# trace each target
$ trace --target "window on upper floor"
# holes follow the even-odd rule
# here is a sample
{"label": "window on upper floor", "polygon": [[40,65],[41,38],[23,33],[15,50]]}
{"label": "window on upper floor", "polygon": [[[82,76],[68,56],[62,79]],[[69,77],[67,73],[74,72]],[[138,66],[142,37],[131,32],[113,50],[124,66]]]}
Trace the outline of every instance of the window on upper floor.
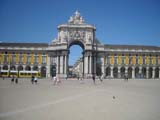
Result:
{"label": "window on upper floor", "polygon": [[46,56],[42,56],[42,62],[43,64],[46,63]]}
{"label": "window on upper floor", "polygon": [[136,58],[136,64],[138,64],[138,55]]}
{"label": "window on upper floor", "polygon": [[146,60],[144,56],[143,58],[143,64],[145,64],[145,60]]}
{"label": "window on upper floor", "polygon": [[117,64],[117,57],[114,57],[114,64]]}
{"label": "window on upper floor", "polygon": [[149,60],[149,64],[152,64],[152,57],[150,57]]}
{"label": "window on upper floor", "polygon": [[37,63],[38,63],[38,56],[36,54],[34,57],[34,62]]}
{"label": "window on upper floor", "polygon": [[27,55],[27,63],[30,63],[30,59],[31,60],[29,55],[28,57]]}

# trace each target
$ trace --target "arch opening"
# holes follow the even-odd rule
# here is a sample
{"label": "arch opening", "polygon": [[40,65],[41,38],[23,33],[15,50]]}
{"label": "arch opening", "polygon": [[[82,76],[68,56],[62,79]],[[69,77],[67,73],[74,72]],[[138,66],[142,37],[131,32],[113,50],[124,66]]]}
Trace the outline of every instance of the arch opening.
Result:
{"label": "arch opening", "polygon": [[78,77],[84,75],[84,44],[82,42],[78,41],[72,41],[69,45],[68,49],[69,53],[68,58],[68,73],[67,71],[68,75],[66,76],[71,77]]}

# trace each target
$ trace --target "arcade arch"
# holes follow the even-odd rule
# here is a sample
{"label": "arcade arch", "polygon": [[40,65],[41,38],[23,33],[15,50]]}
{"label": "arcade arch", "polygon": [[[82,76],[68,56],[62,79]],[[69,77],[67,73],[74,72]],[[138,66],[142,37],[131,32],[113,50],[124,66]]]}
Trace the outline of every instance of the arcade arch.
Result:
{"label": "arcade arch", "polygon": [[132,78],[132,67],[129,67],[128,70],[128,78]]}
{"label": "arcade arch", "polygon": [[121,77],[122,78],[126,77],[125,76],[125,67],[121,67],[120,71]]}
{"label": "arcade arch", "polygon": [[118,78],[118,69],[119,68],[115,67],[113,69],[113,74],[114,78]]}
{"label": "arcade arch", "polygon": [[155,69],[155,78],[159,78],[159,68],[157,66]]}
{"label": "arcade arch", "polygon": [[106,77],[110,77],[111,75],[111,69],[112,68],[108,67],[106,69]]}

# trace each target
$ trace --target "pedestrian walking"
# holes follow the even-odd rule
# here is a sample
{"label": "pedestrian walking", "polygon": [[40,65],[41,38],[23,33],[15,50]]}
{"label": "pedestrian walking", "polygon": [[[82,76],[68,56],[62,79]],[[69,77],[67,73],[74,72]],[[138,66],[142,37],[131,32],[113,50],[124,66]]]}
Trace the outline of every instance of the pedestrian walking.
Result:
{"label": "pedestrian walking", "polygon": [[38,82],[38,79],[35,75],[34,80],[35,84],[39,83]]}
{"label": "pedestrian walking", "polygon": [[18,77],[16,77],[15,82],[17,85],[18,83]]}
{"label": "pedestrian walking", "polygon": [[80,74],[79,79],[81,84],[84,84],[83,76],[84,75]]}
{"label": "pedestrian walking", "polygon": [[34,84],[34,76],[32,75],[31,79],[31,83]]}
{"label": "pedestrian walking", "polygon": [[128,76],[126,74],[124,77],[124,81],[127,82],[128,82]]}
{"label": "pedestrian walking", "polygon": [[57,84],[60,84],[61,82],[61,80],[58,74],[57,77]]}
{"label": "pedestrian walking", "polygon": [[53,83],[54,81],[53,85],[56,85],[57,83],[57,77],[55,75],[53,78]]}
{"label": "pedestrian walking", "polygon": [[14,83],[14,75],[12,75],[11,79],[11,83]]}
{"label": "pedestrian walking", "polygon": [[92,77],[94,85],[95,83],[95,75],[93,73]]}
{"label": "pedestrian walking", "polygon": [[101,78],[101,82],[103,82],[104,76],[104,74],[102,72]]}

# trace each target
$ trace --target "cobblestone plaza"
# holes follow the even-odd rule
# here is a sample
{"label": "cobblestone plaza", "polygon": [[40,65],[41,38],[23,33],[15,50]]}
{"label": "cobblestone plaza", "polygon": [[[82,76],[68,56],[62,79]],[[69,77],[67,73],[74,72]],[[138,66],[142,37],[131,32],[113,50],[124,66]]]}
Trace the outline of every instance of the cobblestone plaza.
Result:
{"label": "cobblestone plaza", "polygon": [[71,119],[78,120],[118,120],[160,120],[160,109],[159,105],[160,95],[160,80],[154,80],[134,79],[125,82],[121,79],[109,80],[105,79],[102,84],[97,78],[96,82],[96,86],[91,79],[85,79],[83,83],[77,80],[62,80],[62,84],[54,86],[52,81],[49,79],[40,79],[37,85],[32,85],[29,79],[19,79],[19,84],[11,84],[10,79],[6,78],[5,80],[0,79],[0,120],[73,120]]}

